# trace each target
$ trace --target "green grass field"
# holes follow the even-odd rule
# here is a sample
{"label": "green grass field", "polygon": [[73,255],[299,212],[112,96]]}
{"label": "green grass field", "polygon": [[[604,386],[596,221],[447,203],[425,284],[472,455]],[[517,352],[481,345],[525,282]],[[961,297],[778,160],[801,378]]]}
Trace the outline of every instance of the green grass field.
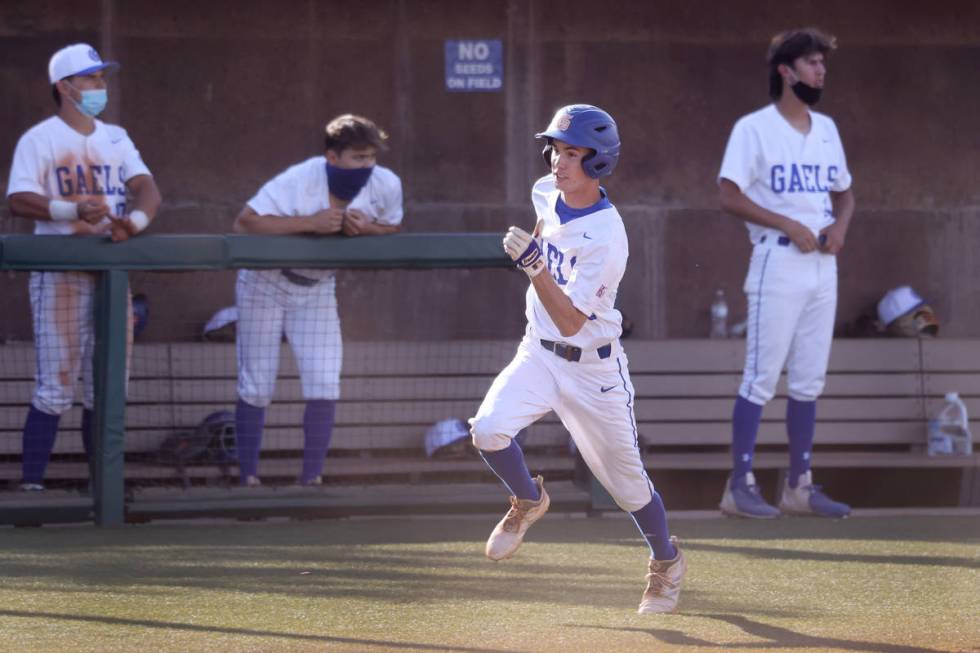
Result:
{"label": "green grass field", "polygon": [[980,517],[859,517],[841,522],[802,519],[760,523],[717,519],[675,519],[672,525],[689,557],[690,571],[677,615],[639,616],[634,611],[642,590],[646,550],[626,516],[585,519],[551,514],[532,529],[522,550],[511,560],[496,564],[485,559],[481,549],[495,517],[393,519],[146,525],[104,530],[87,527],[0,530],[0,650],[14,652],[305,652],[450,651],[473,652],[600,651],[604,653],[643,651],[842,651],[881,652],[980,651]]}

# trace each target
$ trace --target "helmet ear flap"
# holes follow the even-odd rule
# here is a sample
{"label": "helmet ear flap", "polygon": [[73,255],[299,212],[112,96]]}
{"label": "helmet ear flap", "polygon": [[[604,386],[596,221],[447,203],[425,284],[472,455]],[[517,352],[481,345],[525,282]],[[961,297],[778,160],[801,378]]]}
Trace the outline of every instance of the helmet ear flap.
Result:
{"label": "helmet ear flap", "polygon": [[553,143],[553,139],[547,137],[546,144],[542,151],[542,156],[546,166],[551,171],[552,163]]}

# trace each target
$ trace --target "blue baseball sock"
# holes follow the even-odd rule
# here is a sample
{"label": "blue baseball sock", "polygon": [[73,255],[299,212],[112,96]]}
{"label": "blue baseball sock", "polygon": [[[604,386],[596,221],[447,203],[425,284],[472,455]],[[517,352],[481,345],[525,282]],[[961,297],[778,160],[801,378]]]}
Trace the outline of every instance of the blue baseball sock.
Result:
{"label": "blue baseball sock", "polygon": [[309,482],[322,474],[326,455],[328,450],[334,424],[336,402],[332,400],[311,400],[306,403],[304,415],[304,451],[303,470],[300,479],[301,483]]}
{"label": "blue baseball sock", "polygon": [[236,449],[239,461],[240,475],[240,482],[244,483],[245,478],[249,476],[257,476],[257,469],[265,416],[265,408],[256,407],[239,398],[236,404],[235,418],[236,438]]}
{"label": "blue baseball sock", "polygon": [[665,508],[660,495],[654,490],[652,500],[641,509],[630,513],[631,516],[650,547],[652,557],[657,560],[673,560],[677,554],[676,548],[671,544],[670,539]]}
{"label": "blue baseball sock", "polygon": [[790,487],[795,488],[800,475],[806,473],[810,468],[810,457],[815,433],[816,401],[801,401],[789,398],[787,406],[786,419],[786,425],[789,442],[790,463],[789,482]]}
{"label": "blue baseball sock", "polygon": [[507,448],[497,451],[480,451],[481,456],[512,494],[520,499],[536,501],[540,499],[538,488],[531,476],[527,467],[522,450],[516,441],[512,440]]}
{"label": "blue baseball sock", "polygon": [[752,471],[752,459],[763,407],[747,400],[743,396],[738,396],[734,405],[732,421],[732,452],[733,460],[732,483],[741,478]]}
{"label": "blue baseball sock", "polygon": [[56,439],[60,415],[51,415],[39,410],[31,405],[24,426],[22,438],[22,475],[24,483],[37,484],[42,484],[53,447]]}

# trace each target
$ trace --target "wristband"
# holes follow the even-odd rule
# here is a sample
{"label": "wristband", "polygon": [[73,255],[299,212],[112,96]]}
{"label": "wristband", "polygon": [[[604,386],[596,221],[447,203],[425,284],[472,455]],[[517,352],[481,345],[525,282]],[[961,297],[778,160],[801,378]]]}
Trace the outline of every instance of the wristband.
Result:
{"label": "wristband", "polygon": [[150,220],[146,213],[141,210],[134,210],[129,214],[129,219],[134,228],[136,233],[142,232],[149,224]]}
{"label": "wristband", "polygon": [[75,202],[54,199],[49,202],[48,209],[52,220],[57,221],[70,221],[78,219],[78,204]]}
{"label": "wristband", "polygon": [[539,259],[530,265],[522,268],[529,278],[533,279],[535,277],[545,269],[545,264],[543,260]]}

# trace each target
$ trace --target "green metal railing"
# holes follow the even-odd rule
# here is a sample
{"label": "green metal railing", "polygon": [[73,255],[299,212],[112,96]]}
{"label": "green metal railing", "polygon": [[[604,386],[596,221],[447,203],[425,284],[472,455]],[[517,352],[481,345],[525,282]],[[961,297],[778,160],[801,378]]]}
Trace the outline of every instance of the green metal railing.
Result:
{"label": "green metal railing", "polygon": [[125,388],[128,270],[178,271],[247,268],[329,268],[413,269],[510,267],[512,263],[502,250],[499,233],[477,234],[401,234],[365,238],[221,235],[142,236],[118,244],[98,237],[42,236],[0,236],[0,270],[80,270],[100,273],[96,297],[95,395],[93,427],[92,493],[96,524],[103,526],[122,525],[125,516],[124,475]]}

